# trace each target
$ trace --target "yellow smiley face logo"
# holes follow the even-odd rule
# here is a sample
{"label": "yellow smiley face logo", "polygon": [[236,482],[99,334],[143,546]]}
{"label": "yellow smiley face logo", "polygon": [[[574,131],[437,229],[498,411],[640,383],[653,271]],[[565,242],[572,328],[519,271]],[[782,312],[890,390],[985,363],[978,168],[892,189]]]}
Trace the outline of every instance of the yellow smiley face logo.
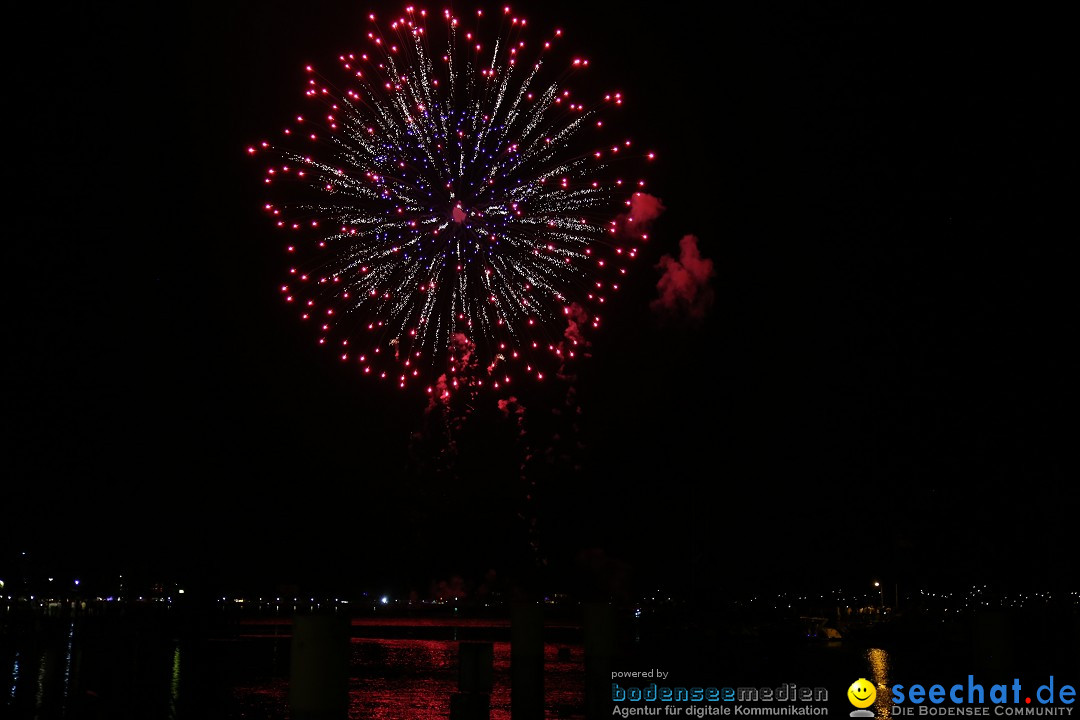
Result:
{"label": "yellow smiley face logo", "polygon": [[876,699],[876,690],[873,684],[864,678],[860,678],[849,686],[847,693],[848,698],[852,705],[858,708],[866,708],[874,703]]}

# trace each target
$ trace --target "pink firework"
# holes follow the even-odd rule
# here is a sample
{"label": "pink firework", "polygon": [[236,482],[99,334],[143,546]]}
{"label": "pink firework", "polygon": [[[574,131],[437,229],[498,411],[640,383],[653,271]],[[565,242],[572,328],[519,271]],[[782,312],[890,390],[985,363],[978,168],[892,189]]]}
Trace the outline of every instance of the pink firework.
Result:
{"label": "pink firework", "polygon": [[527,39],[527,21],[505,8],[490,18],[482,10],[466,19],[446,10],[436,14],[410,6],[400,16],[381,23],[372,14],[364,50],[341,55],[335,81],[307,67],[306,110],[296,115],[278,138],[248,147],[249,155],[272,157],[263,179],[271,197],[263,207],[275,224],[290,235],[285,249],[294,260],[280,294],[316,332],[317,341],[367,375],[436,393],[435,378],[461,373],[457,347],[467,341],[473,355],[469,383],[498,389],[525,375],[540,380],[574,356],[581,332],[600,327],[602,311],[645,237],[627,217],[645,183],[633,169],[653,158],[623,135],[612,135],[609,118],[624,102],[620,91],[580,98],[566,83],[589,69],[589,59],[555,51],[563,32],[557,28],[537,43]]}

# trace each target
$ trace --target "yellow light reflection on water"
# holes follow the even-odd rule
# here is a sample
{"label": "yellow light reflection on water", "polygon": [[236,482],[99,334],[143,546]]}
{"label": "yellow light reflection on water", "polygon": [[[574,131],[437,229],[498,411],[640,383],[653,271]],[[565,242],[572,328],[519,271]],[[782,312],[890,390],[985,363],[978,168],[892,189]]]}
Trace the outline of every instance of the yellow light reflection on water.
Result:
{"label": "yellow light reflection on water", "polygon": [[172,675],[170,686],[169,720],[177,718],[177,706],[179,694],[180,682],[180,646],[178,645],[174,648]]}
{"label": "yellow light reflection on water", "polygon": [[46,669],[48,659],[48,655],[47,651],[43,651],[40,658],[39,670],[37,678],[37,691],[35,701],[35,710],[40,711],[43,704],[45,691]]}
{"label": "yellow light reflection on water", "polygon": [[887,651],[879,648],[870,648],[866,654],[866,658],[876,690],[876,699],[874,703],[877,719],[885,720],[891,717],[891,709],[889,702],[891,695],[889,684],[890,659]]}

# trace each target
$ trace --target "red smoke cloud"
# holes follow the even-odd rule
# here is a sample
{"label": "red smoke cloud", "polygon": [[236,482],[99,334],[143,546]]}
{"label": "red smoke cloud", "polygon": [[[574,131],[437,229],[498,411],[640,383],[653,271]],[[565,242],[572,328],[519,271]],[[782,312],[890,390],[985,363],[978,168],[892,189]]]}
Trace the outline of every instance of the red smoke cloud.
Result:
{"label": "red smoke cloud", "polygon": [[617,224],[622,236],[637,236],[642,240],[648,240],[648,232],[652,223],[665,209],[660,198],[641,192],[631,195],[629,212],[618,216]]}
{"label": "red smoke cloud", "polygon": [[713,261],[702,257],[698,248],[698,238],[693,235],[686,235],[680,241],[680,256],[678,260],[669,255],[663,256],[657,266],[664,272],[657,285],[659,297],[651,302],[651,306],[654,311],[697,319],[702,319],[713,303],[714,293],[708,282],[715,275]]}
{"label": "red smoke cloud", "polygon": [[[526,437],[525,422],[525,406],[514,396],[509,396],[508,398],[498,399],[497,404],[498,408],[502,413],[505,418],[515,417],[520,437]],[[524,464],[521,471],[524,472]]]}
{"label": "red smoke cloud", "polygon": [[431,583],[429,590],[429,597],[434,600],[447,601],[465,599],[468,595],[465,581],[459,576],[454,576],[448,579],[435,581]]}
{"label": "red smoke cloud", "polygon": [[426,411],[430,412],[440,406],[448,407],[452,392],[462,384],[471,386],[475,373],[475,362],[474,358],[475,344],[463,333],[457,333],[451,336],[450,357],[450,377],[445,373],[439,376],[433,388]]}
{"label": "red smoke cloud", "polygon": [[587,312],[579,303],[572,303],[564,309],[564,314],[567,320],[567,327],[564,333],[564,340],[557,345],[557,354],[562,358],[563,368],[568,360],[590,346],[581,329],[591,321]]}
{"label": "red smoke cloud", "polygon": [[498,409],[504,414],[504,417],[509,417],[511,414],[516,415],[522,415],[524,412],[524,406],[520,404],[515,396],[511,396],[505,399],[499,399],[497,402]]}
{"label": "red smoke cloud", "polygon": [[472,360],[475,347],[474,343],[463,333],[454,333],[451,339],[451,358],[453,371],[459,374],[464,374],[471,369]]}

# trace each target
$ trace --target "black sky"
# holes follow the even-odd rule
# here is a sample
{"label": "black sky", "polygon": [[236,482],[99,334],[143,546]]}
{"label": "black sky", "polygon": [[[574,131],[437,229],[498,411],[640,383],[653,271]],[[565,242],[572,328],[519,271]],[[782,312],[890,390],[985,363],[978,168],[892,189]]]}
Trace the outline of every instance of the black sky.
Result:
{"label": "black sky", "polygon": [[[651,189],[668,207],[580,377],[584,445],[578,475],[553,471],[541,491],[540,527],[554,582],[565,582],[594,558],[633,586],[730,588],[775,579],[861,582],[873,574],[922,581],[1075,583],[1075,541],[1065,524],[1075,502],[1065,469],[1071,392],[1065,350],[1073,329],[1066,140],[1065,23],[1051,14],[807,3],[776,8],[714,8],[707,19],[690,3],[663,4],[646,13],[614,2],[515,4],[537,29],[559,25],[592,59],[598,78],[625,91],[637,139],[659,152]],[[275,293],[285,267],[279,239],[260,212],[260,168],[242,152],[300,108],[302,68],[358,46],[367,4],[196,3],[174,11],[52,6],[20,17],[7,71],[8,267],[7,466],[2,513],[4,558],[25,548],[65,569],[131,567],[218,582],[236,578],[315,581],[328,557],[327,575],[409,586],[448,576],[517,573],[523,556],[506,427],[478,424],[460,482],[424,476],[409,449],[425,400],[377,385],[338,365],[291,318]],[[661,323],[650,312],[659,261],[689,232],[717,266],[715,307],[703,323]]]}

